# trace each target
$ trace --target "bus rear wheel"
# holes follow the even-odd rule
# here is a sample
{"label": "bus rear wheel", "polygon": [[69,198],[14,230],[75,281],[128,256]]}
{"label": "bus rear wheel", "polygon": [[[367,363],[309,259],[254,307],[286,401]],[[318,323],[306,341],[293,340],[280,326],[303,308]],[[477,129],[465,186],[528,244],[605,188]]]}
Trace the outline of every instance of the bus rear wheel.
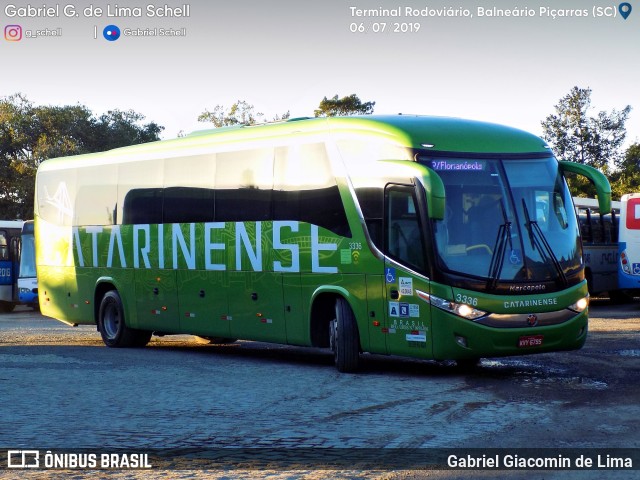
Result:
{"label": "bus rear wheel", "polygon": [[98,326],[103,342],[109,347],[119,348],[134,347],[144,347],[149,341],[153,332],[133,329],[126,325],[123,305],[120,296],[116,290],[110,290],[104,296],[100,304],[98,320]]}
{"label": "bus rear wheel", "polygon": [[357,371],[359,366],[359,354],[360,350],[359,337],[356,319],[348,303],[342,298],[337,298],[335,306],[335,312],[336,318],[331,322],[330,329],[330,345],[334,354],[334,359],[336,367],[340,372],[349,373]]}

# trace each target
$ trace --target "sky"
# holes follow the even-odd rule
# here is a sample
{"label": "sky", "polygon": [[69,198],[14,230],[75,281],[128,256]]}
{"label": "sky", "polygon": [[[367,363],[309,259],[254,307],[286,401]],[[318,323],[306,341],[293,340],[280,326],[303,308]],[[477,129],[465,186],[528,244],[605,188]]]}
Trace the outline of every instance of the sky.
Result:
{"label": "sky", "polygon": [[[311,116],[324,96],[357,94],[364,101],[376,101],[375,114],[405,113],[460,117],[506,124],[542,135],[541,121],[554,111],[554,106],[575,86],[592,89],[592,113],[633,106],[627,125],[627,144],[640,140],[640,1],[630,1],[631,11],[625,20],[619,10],[621,3],[605,0],[503,1],[422,0],[306,0],[162,1],[19,1],[7,0],[0,11],[2,73],[0,77],[0,98],[20,92],[37,105],[85,105],[98,115],[112,109],[133,110],[164,127],[163,139],[213,126],[196,120],[202,112],[243,99],[269,118],[289,111],[293,117]],[[120,28],[120,37],[110,42],[102,35],[108,24]],[[160,29],[178,31],[185,36],[159,36]],[[147,30],[157,34],[141,36],[126,35]],[[32,36],[44,30],[50,35]]]}

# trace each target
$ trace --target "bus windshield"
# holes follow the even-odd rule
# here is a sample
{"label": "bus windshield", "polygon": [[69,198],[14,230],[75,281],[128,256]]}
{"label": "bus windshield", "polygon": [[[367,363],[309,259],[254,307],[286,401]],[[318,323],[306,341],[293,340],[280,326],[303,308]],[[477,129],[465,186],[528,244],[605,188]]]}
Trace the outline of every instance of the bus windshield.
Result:
{"label": "bus windshield", "polygon": [[23,233],[22,238],[21,252],[19,274],[19,278],[32,278],[36,277],[35,249],[33,233]]}
{"label": "bus windshield", "polygon": [[442,270],[463,276],[486,280],[490,288],[506,282],[538,282],[557,281],[563,289],[582,267],[579,231],[573,214],[571,198],[557,162],[553,157],[535,158],[456,158],[419,155],[418,161],[435,170],[443,180],[446,192],[446,210],[444,219],[434,222],[436,251]]}

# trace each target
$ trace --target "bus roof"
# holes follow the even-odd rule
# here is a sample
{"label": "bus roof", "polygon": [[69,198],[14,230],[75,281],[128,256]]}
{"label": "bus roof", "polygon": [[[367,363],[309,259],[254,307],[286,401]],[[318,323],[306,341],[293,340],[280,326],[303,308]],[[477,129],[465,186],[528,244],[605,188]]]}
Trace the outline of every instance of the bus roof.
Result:
{"label": "bus roof", "polygon": [[[597,199],[593,198],[577,197],[573,197],[573,201],[576,208],[588,208],[594,210],[599,210],[599,204]],[[612,201],[611,206],[613,209],[620,210],[621,201]]]}
{"label": "bus roof", "polygon": [[9,228],[22,229],[24,222],[25,221],[19,220],[0,220],[0,228]]}
{"label": "bus roof", "polygon": [[250,126],[233,126],[194,132],[184,137],[124,147],[105,152],[67,157],[47,161],[40,164],[43,170],[67,168],[66,160],[77,162],[84,159],[92,159],[96,164],[126,161],[127,157],[144,158],[203,153],[213,145],[238,144],[245,142],[276,141],[280,138],[335,135],[340,137],[350,135],[385,138],[405,147],[421,149],[427,148],[432,152],[449,152],[499,154],[550,153],[550,149],[541,138],[521,130],[497,124],[455,118],[411,115],[396,115],[380,116],[368,115],[324,118],[297,118],[286,121]]}

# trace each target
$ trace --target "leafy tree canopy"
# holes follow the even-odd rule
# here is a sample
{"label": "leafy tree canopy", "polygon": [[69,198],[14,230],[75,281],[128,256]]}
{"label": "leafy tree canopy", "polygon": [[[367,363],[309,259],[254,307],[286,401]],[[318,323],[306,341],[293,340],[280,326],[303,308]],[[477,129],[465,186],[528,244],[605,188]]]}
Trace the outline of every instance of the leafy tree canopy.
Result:
{"label": "leafy tree canopy", "polygon": [[[626,136],[625,124],[632,108],[628,105],[619,111],[614,109],[610,113],[603,111],[598,112],[596,116],[590,116],[591,102],[591,89],[574,86],[567,95],[563,97],[555,107],[555,113],[548,116],[542,123],[543,137],[551,146],[559,159],[586,164],[599,169],[610,176],[621,164],[622,154],[621,149]],[[595,190],[585,179],[579,176],[571,176],[569,182],[573,195],[595,196]]]}
{"label": "leafy tree canopy", "polygon": [[[206,110],[198,116],[198,121],[203,122],[212,122],[216,128],[227,126],[240,125],[256,125],[254,124],[265,122],[265,115],[259,112],[255,112],[254,106],[243,100],[238,100],[228,109],[222,105],[218,105],[211,111]],[[281,116],[277,115],[270,121],[277,121],[289,119],[290,114],[288,111]]]}
{"label": "leafy tree canopy", "polygon": [[337,94],[333,98],[329,99],[325,96],[319,105],[318,109],[314,110],[315,117],[323,117],[342,116],[358,114],[372,114],[375,106],[375,102],[362,102],[356,94],[353,94],[339,99]]}
{"label": "leafy tree canopy", "polygon": [[0,178],[0,218],[32,218],[35,173],[39,164],[49,158],[95,152],[129,145],[157,140],[163,128],[153,122],[142,124],[144,116],[131,110],[127,111],[113,110],[97,117],[84,105],[61,106],[36,106],[20,93],[11,96],[0,98],[0,164],[3,174]]}
{"label": "leafy tree canopy", "polygon": [[614,199],[620,199],[623,194],[629,193],[640,192],[640,143],[635,143],[628,148],[618,166],[619,168],[613,172],[610,178],[612,189],[612,195]]}

